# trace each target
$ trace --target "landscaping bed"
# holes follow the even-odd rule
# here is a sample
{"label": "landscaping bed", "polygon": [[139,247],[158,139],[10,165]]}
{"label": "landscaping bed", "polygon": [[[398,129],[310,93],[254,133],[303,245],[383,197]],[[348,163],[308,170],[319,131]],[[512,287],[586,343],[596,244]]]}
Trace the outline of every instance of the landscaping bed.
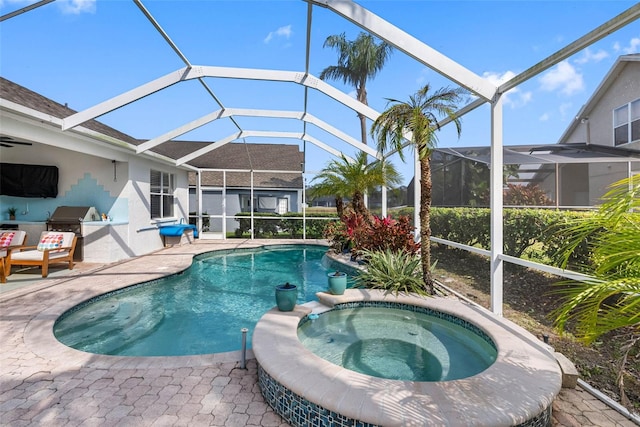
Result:
{"label": "landscaping bed", "polygon": [[[546,335],[555,350],[567,356],[576,366],[580,373],[582,380],[617,401],[621,401],[616,379],[618,371],[617,366],[621,354],[620,349],[628,338],[628,334],[618,331],[602,337],[591,346],[587,346],[577,341],[569,334],[560,335],[553,327],[553,320],[549,314],[560,305],[559,297],[553,293],[564,279],[521,267],[505,263],[504,280],[504,298],[503,315],[528,330],[541,339]],[[455,249],[447,249],[433,244],[432,249],[432,261],[436,261],[435,279],[486,308],[490,308],[490,271],[488,258]],[[635,412],[640,411],[640,356],[636,350],[629,359],[624,377],[625,391]]]}

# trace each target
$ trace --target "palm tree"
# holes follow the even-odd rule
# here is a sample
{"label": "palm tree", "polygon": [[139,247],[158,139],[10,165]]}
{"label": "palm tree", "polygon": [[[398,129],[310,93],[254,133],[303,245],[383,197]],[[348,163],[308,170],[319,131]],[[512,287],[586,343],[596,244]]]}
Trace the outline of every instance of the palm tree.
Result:
{"label": "palm tree", "polygon": [[[326,67],[320,74],[320,79],[342,80],[344,84],[350,84],[356,88],[357,100],[368,106],[366,87],[367,80],[374,77],[383,67],[393,49],[392,46],[382,41],[377,45],[372,35],[361,32],[355,41],[347,41],[344,33],[327,37],[323,46],[337,49],[339,53],[338,64]],[[361,136],[363,144],[367,144],[367,135],[366,118],[363,114],[357,113],[361,126]]]}
{"label": "palm tree", "polygon": [[589,344],[606,333],[629,328],[629,338],[623,349],[618,380],[622,400],[626,405],[625,398],[623,376],[625,363],[628,355],[634,347],[640,346],[640,175],[619,181],[613,184],[609,192],[603,196],[604,202],[594,216],[581,218],[563,227],[556,232],[568,238],[561,250],[563,262],[562,267],[566,269],[571,253],[586,240],[590,250],[592,279],[586,282],[574,283],[558,292],[563,296],[563,304],[554,313],[556,325],[563,331],[569,321],[575,321],[576,337]]}
{"label": "palm tree", "polygon": [[332,195],[336,197],[336,205],[339,217],[343,216],[342,198],[351,197],[351,205],[354,211],[367,217],[368,213],[364,203],[364,194],[378,186],[384,185],[388,186],[400,184],[402,178],[394,165],[386,160],[382,160],[368,163],[366,152],[359,151],[353,162],[343,155],[340,159],[332,160],[313,180],[322,180],[313,187],[312,196],[328,196]]}
{"label": "palm tree", "polygon": [[461,122],[455,114],[457,104],[462,101],[462,93],[461,89],[442,88],[430,94],[430,85],[427,84],[410,97],[408,103],[392,99],[387,99],[392,105],[379,116],[372,125],[371,134],[378,142],[378,150],[384,153],[389,149],[397,151],[401,159],[404,160],[403,150],[406,139],[405,135],[409,135],[411,144],[418,154],[420,163],[421,187],[420,222],[422,273],[425,285],[430,293],[434,294],[433,281],[431,274],[430,245],[431,231],[430,226],[431,192],[432,185],[431,176],[430,155],[437,142],[436,131],[440,130],[439,118],[450,117],[455,124],[459,136],[461,132]]}

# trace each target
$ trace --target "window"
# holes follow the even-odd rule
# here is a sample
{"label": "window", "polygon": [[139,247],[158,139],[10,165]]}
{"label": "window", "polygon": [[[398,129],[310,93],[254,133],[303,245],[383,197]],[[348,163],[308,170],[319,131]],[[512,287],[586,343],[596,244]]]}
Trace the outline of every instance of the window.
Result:
{"label": "window", "polygon": [[617,146],[640,140],[640,99],[638,99],[620,107],[614,110],[613,114],[614,126],[614,145]]}
{"label": "window", "polygon": [[169,173],[151,170],[150,175],[150,189],[151,219],[157,219],[169,217],[173,217],[174,213],[174,175]]}

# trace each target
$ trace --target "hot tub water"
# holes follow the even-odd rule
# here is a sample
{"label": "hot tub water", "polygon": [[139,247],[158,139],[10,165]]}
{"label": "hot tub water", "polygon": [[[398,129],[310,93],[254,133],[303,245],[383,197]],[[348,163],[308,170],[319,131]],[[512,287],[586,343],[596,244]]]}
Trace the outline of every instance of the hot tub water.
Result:
{"label": "hot tub water", "polygon": [[448,381],[472,376],[484,370],[495,361],[497,353],[495,347],[484,338],[472,331],[450,321],[423,313],[387,307],[359,307],[330,311],[303,323],[298,330],[298,336],[303,345],[317,355],[332,363],[360,373],[381,378],[415,381]]}

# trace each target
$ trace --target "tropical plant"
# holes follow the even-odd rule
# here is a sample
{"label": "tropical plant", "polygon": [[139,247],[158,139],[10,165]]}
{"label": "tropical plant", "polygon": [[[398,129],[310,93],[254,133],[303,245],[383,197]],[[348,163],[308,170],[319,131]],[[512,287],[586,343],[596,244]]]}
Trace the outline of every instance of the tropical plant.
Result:
{"label": "tropical plant", "polygon": [[403,251],[412,254],[417,254],[420,245],[414,241],[414,232],[415,228],[411,223],[409,216],[401,216],[397,219],[393,219],[389,217],[383,218],[374,216],[371,222],[367,224],[367,230],[362,235],[359,241],[361,248],[371,251],[378,251],[389,250],[395,252]]}
{"label": "tropical plant", "polygon": [[330,221],[325,227],[323,231],[323,238],[329,242],[331,248],[337,253],[341,253],[351,248],[351,238],[349,235],[345,222],[338,220],[336,221]]}
{"label": "tropical plant", "polygon": [[426,289],[421,272],[421,261],[419,256],[403,251],[394,251],[387,249],[383,251],[363,251],[363,258],[367,265],[367,269],[358,274],[355,278],[355,286],[373,289],[380,289],[395,295],[399,293],[413,293],[421,295],[428,295],[432,292]]}
{"label": "tropical plant", "polygon": [[565,267],[572,252],[586,241],[591,252],[592,279],[565,287],[557,292],[563,297],[563,305],[553,313],[557,327],[562,331],[566,329],[568,323],[575,322],[575,333],[578,338],[587,343],[591,343],[598,338],[611,331],[624,329],[629,331],[629,338],[623,350],[618,379],[623,403],[629,404],[624,392],[624,367],[628,356],[634,348],[638,350],[640,341],[640,175],[614,183],[603,198],[604,202],[599,208],[597,214],[571,223],[565,228],[559,231],[566,239],[562,251]]}
{"label": "tropical plant", "polygon": [[461,132],[461,122],[455,114],[456,106],[462,99],[462,91],[458,89],[442,88],[430,94],[430,86],[427,84],[410,97],[408,102],[403,102],[393,99],[387,99],[392,105],[379,116],[372,125],[371,134],[378,142],[378,150],[384,153],[391,149],[398,152],[400,158],[404,161],[403,150],[408,138],[418,155],[420,163],[420,230],[423,279],[430,292],[434,293],[433,282],[430,269],[430,224],[431,190],[432,185],[430,159],[431,153],[437,142],[436,131],[440,130],[439,119],[448,117],[455,125],[459,136]]}
{"label": "tropical plant", "polygon": [[518,206],[552,206],[554,203],[539,186],[534,184],[522,185],[513,184],[509,183],[504,191],[504,199],[503,201],[505,205]]}
{"label": "tropical plant", "polygon": [[368,216],[368,212],[364,202],[364,195],[381,185],[395,185],[401,182],[401,176],[393,164],[385,160],[367,163],[367,153],[360,151],[352,162],[342,154],[341,159],[332,160],[312,181],[321,180],[318,184],[313,187],[312,193],[313,197],[334,195],[336,199],[336,204],[340,218],[344,215],[343,203],[338,203],[338,197],[350,197],[353,210],[360,215]]}
{"label": "tropical plant", "polygon": [[[382,40],[378,45],[372,35],[361,32],[354,41],[347,40],[344,33],[327,37],[324,43],[324,47],[336,48],[339,54],[338,64],[326,67],[319,75],[321,80],[340,80],[344,83],[352,85],[356,90],[357,100],[368,106],[366,86],[367,80],[374,78],[382,68],[393,50],[392,46]],[[362,142],[367,145],[367,137],[366,118],[363,114],[358,112],[358,117],[360,121]]]}

